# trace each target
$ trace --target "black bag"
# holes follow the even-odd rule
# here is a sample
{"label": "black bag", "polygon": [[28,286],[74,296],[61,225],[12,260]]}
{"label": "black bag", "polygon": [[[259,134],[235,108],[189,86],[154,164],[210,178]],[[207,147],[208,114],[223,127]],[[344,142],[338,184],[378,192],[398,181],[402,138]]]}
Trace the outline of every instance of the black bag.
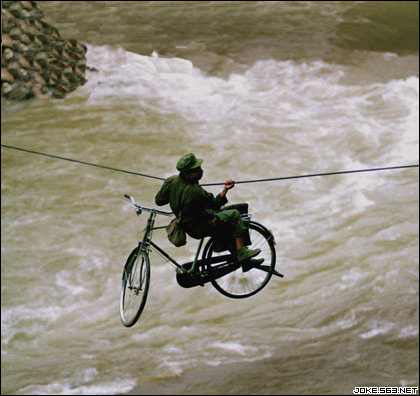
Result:
{"label": "black bag", "polygon": [[184,195],[190,184],[185,186],[181,196],[180,205],[179,216],[172,220],[166,229],[168,238],[171,243],[177,247],[185,246],[186,242],[186,234],[182,227],[181,223],[182,217],[182,207]]}

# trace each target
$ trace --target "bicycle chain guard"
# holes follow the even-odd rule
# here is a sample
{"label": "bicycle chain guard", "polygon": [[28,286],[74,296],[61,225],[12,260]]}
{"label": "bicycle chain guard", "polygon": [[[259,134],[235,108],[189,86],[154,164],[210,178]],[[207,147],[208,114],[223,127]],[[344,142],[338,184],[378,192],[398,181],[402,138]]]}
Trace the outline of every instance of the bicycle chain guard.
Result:
{"label": "bicycle chain guard", "polygon": [[[198,260],[196,265],[200,269],[194,273],[185,273],[178,269],[176,271],[176,278],[178,283],[181,287],[188,288],[199,286],[203,286],[212,280],[217,279],[234,271],[240,267],[240,264],[230,261],[231,256],[230,254],[212,258],[212,264],[218,264],[212,268],[205,265],[207,260]],[[193,262],[189,262],[182,265],[183,268],[187,270],[191,269]]]}

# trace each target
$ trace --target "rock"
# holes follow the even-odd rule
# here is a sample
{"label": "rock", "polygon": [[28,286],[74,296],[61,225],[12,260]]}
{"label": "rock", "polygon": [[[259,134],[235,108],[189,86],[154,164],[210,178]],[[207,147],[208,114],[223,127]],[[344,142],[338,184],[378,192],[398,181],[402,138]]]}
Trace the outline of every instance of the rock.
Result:
{"label": "rock", "polygon": [[2,1],[2,85],[1,96],[6,99],[18,101],[33,98],[43,99],[51,97],[56,98],[64,98],[80,86],[85,85],[86,57],[87,47],[73,38],[66,40],[62,39],[58,30],[53,26],[41,20],[44,16],[44,11],[35,1]]}

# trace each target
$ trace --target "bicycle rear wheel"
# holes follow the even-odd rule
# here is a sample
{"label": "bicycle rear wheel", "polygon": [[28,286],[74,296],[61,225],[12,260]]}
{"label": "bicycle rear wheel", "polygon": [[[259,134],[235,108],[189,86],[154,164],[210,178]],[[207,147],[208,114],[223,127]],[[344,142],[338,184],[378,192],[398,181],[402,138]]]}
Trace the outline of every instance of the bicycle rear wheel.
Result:
{"label": "bicycle rear wheel", "polygon": [[[263,289],[270,280],[272,275],[269,271],[274,269],[276,262],[275,241],[270,231],[260,224],[250,220],[249,227],[249,231],[251,242],[250,249],[261,249],[261,253],[255,258],[263,258],[265,259],[261,266],[264,270],[260,268],[253,268],[245,273],[237,263],[237,269],[219,278],[211,280],[212,285],[221,293],[228,297],[237,299],[250,297]],[[213,251],[213,240],[210,239],[204,251],[209,263],[213,258],[227,253],[217,253]],[[219,264],[210,264],[210,268],[217,268]]]}
{"label": "bicycle rear wheel", "polygon": [[143,311],[147,298],[150,280],[150,261],[147,253],[143,251],[140,251],[140,247],[136,247],[132,252],[128,258],[123,271],[120,304],[120,314],[121,320],[124,326],[129,327],[133,326],[137,321]]}

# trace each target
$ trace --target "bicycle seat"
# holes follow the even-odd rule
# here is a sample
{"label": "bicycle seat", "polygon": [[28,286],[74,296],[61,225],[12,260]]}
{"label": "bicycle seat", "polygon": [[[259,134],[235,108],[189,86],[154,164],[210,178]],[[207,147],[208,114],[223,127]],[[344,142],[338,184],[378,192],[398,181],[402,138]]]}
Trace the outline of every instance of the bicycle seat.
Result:
{"label": "bicycle seat", "polygon": [[242,214],[248,214],[248,203],[237,203],[239,204],[234,204],[222,207],[220,210],[231,210],[235,209],[239,211],[241,215]]}

